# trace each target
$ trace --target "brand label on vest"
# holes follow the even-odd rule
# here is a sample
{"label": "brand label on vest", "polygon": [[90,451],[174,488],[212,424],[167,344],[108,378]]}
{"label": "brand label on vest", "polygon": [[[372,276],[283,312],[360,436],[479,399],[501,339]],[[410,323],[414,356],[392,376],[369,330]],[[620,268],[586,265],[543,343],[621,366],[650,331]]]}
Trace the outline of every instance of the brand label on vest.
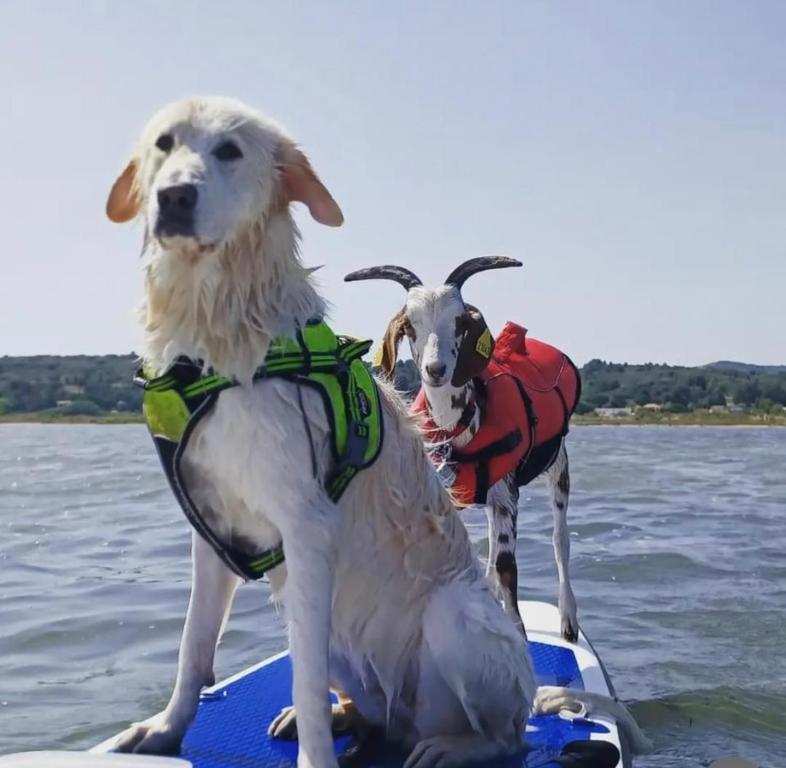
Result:
{"label": "brand label on vest", "polygon": [[492,343],[492,335],[487,327],[479,337],[476,344],[475,349],[477,353],[486,358],[490,358]]}
{"label": "brand label on vest", "polygon": [[360,412],[363,418],[368,418],[371,412],[371,404],[365,392],[360,389],[356,394],[356,401]]}

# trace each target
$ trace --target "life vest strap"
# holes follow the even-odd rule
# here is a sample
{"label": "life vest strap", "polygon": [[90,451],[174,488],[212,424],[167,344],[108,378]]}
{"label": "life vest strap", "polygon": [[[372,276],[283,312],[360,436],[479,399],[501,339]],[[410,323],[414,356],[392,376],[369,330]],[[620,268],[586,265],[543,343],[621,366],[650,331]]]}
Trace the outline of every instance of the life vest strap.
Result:
{"label": "life vest strap", "polygon": [[521,444],[522,438],[521,430],[517,427],[502,437],[476,451],[470,452],[463,452],[459,450],[453,450],[451,454],[451,460],[459,463],[466,462],[475,464],[476,485],[474,503],[484,503],[491,485],[490,476],[490,463],[493,458],[513,451]]}
{"label": "life vest strap", "polygon": [[[331,430],[334,463],[324,481],[325,492],[336,504],[356,474],[375,461],[382,447],[383,425],[378,389],[368,369],[361,359],[373,342],[335,335],[323,321],[317,319],[298,331],[295,339],[285,338],[274,340],[263,364],[254,374],[253,381],[279,377],[316,389],[323,401]],[[180,472],[180,462],[195,426],[212,407],[222,391],[238,385],[236,380],[205,371],[201,362],[180,357],[163,375],[153,377],[141,367],[133,381],[145,389],[143,410],[167,478],[184,513],[193,526],[232,570],[247,579],[256,579],[284,561],[283,543],[252,555],[227,545],[213,532],[189,496]]]}
{"label": "life vest strap", "polygon": [[454,449],[451,453],[451,460],[458,462],[485,462],[495,457],[509,452],[515,449],[521,443],[522,437],[521,429],[517,427],[493,442],[476,451],[470,452]]}

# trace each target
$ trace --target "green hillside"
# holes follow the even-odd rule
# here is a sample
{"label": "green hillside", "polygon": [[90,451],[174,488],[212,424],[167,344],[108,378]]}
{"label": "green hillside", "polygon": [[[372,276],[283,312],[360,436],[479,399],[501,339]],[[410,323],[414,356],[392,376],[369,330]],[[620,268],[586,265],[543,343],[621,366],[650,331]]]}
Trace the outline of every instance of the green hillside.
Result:
{"label": "green hillside", "polygon": [[28,413],[54,410],[63,415],[88,416],[111,412],[138,412],[141,406],[141,390],[131,383],[137,359],[134,354],[129,355],[0,357],[0,414]]}
{"label": "green hillside", "polygon": [[[786,368],[747,366],[736,364],[732,367],[721,366],[683,367],[652,363],[637,365],[609,363],[596,359],[582,367],[582,395],[578,410],[580,414],[592,413],[596,408],[606,409],[634,408],[638,406],[655,405],[670,412],[681,413],[714,407],[718,409],[725,407],[764,410],[779,410],[786,405]],[[399,361],[396,367],[395,381],[397,388],[413,396],[419,387],[419,375],[413,360]]]}
{"label": "green hillside", "polygon": [[610,363],[593,359],[582,368],[583,389],[579,413],[585,413],[597,408],[617,408],[655,404],[675,412],[684,412],[712,407],[733,406],[766,410],[774,406],[786,406],[786,371],[773,371],[767,368],[749,368],[743,369],[711,366],[695,368],[653,364],[634,365]]}
{"label": "green hillside", "polygon": [[[592,360],[582,368],[583,389],[579,413],[591,413],[597,408],[633,408],[637,406],[656,405],[666,411],[681,413],[714,407],[778,412],[786,403],[786,370],[773,366],[753,366],[741,363],[712,365],[694,368],[655,364],[631,365]],[[127,355],[0,357],[0,415],[43,414],[53,417],[66,416],[100,416],[114,412],[129,415],[140,412],[142,391],[131,382],[138,360],[132,353]],[[418,371],[410,359],[396,364],[396,386],[413,396],[419,387]]]}

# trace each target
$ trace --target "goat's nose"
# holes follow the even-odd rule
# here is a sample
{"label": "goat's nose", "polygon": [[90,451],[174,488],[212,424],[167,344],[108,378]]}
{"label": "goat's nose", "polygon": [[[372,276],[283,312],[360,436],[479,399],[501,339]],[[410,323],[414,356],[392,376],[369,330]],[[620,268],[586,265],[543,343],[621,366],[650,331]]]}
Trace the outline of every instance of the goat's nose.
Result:
{"label": "goat's nose", "polygon": [[198,197],[198,191],[195,185],[187,183],[170,186],[158,191],[157,196],[159,208],[162,213],[183,214],[192,212],[196,205]]}
{"label": "goat's nose", "polygon": [[443,363],[428,363],[425,367],[428,374],[431,378],[437,380],[441,379],[444,375],[446,371],[447,366]]}

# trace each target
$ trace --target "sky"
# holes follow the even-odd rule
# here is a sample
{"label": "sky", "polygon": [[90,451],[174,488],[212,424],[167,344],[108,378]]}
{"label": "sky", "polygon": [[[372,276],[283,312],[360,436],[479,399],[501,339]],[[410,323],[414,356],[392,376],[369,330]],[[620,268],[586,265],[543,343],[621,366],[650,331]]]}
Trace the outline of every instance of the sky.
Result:
{"label": "sky", "polygon": [[199,93],[236,96],[281,122],[295,136],[342,208],[347,222],[338,230],[319,226],[297,205],[305,263],[324,265],[318,277],[338,332],[378,339],[405,297],[393,282],[343,284],[344,273],[372,264],[397,263],[415,270],[427,284],[437,284],[462,260],[481,255],[504,254],[524,261],[524,268],[478,275],[465,284],[465,298],[482,309],[493,330],[509,319],[567,352],[580,365],[590,359],[696,365],[720,359],[786,364],[786,2],[706,0],[488,2],[272,2],[0,1],[0,228],[0,355],[125,353],[138,348],[139,333],[132,312],[142,293],[140,225],[113,225],[103,216],[107,193],[149,115],[170,100]]}

